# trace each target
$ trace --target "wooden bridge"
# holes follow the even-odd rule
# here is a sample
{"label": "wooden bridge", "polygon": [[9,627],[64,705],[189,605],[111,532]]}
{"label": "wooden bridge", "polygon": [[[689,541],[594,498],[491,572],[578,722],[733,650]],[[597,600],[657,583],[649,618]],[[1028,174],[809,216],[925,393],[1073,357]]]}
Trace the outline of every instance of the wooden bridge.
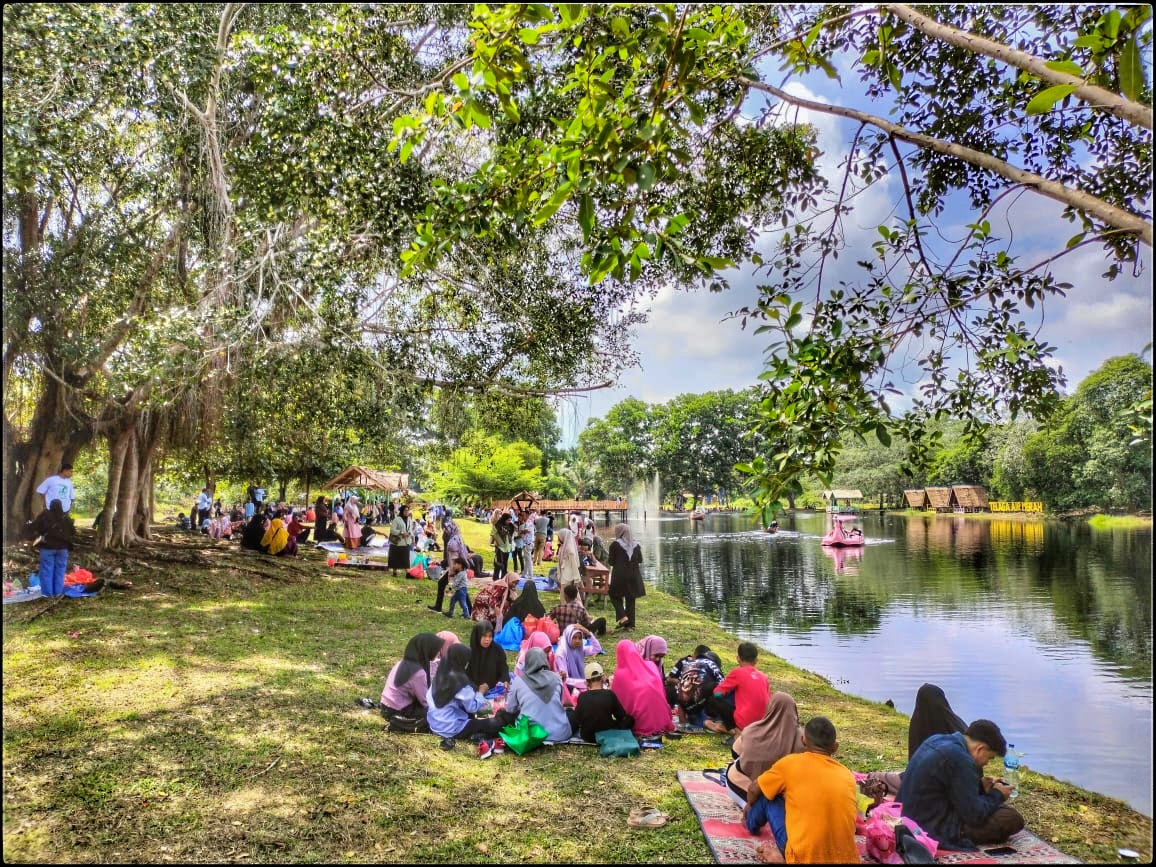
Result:
{"label": "wooden bridge", "polygon": [[581,513],[593,519],[596,512],[603,512],[608,523],[611,519],[611,512],[619,515],[621,521],[626,521],[628,502],[627,498],[592,500],[552,500],[538,499],[524,493],[506,501],[495,501],[491,508],[507,508],[511,506],[518,508],[534,508],[540,512],[553,513],[563,516],[571,512]]}

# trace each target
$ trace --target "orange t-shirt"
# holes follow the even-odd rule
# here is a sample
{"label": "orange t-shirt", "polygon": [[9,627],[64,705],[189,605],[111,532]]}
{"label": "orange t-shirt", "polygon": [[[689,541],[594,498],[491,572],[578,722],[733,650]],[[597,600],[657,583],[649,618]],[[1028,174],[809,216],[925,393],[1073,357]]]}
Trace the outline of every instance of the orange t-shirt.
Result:
{"label": "orange t-shirt", "polygon": [[787,863],[813,863],[856,864],[860,861],[855,842],[855,818],[857,810],[856,785],[851,772],[832,757],[810,751],[784,756],[756,780],[764,796],[771,800],[783,793],[786,809],[787,849],[783,854]]}

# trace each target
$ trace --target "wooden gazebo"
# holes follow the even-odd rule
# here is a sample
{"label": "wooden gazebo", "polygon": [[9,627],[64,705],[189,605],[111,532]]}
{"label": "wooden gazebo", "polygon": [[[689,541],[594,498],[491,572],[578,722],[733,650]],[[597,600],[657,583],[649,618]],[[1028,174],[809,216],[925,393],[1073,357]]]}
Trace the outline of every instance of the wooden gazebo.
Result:
{"label": "wooden gazebo", "polygon": [[951,489],[952,501],[952,508],[954,512],[966,513],[983,512],[988,510],[989,506],[985,488],[978,485],[953,485]]}
{"label": "wooden gazebo", "polygon": [[336,489],[342,491],[354,488],[366,490],[389,492],[406,490],[409,486],[409,473],[380,471],[356,465],[348,468],[325,484],[323,488],[329,490]]}
{"label": "wooden gazebo", "polygon": [[951,488],[947,487],[928,487],[925,490],[929,507],[933,509],[937,512],[950,512],[952,508],[951,492]]}
{"label": "wooden gazebo", "polygon": [[923,510],[929,507],[927,495],[925,489],[910,489],[904,491],[904,496],[909,508]]}

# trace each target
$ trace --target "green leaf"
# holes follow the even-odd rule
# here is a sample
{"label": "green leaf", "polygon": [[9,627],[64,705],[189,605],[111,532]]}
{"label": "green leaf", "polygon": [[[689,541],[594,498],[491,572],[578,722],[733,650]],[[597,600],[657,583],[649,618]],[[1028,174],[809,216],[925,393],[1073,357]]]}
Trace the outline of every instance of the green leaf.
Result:
{"label": "green leaf", "polygon": [[1031,115],[1043,114],[1051,110],[1056,103],[1069,96],[1077,89],[1077,85],[1056,85],[1043,90],[1030,100],[1025,109],[1026,114]]}
{"label": "green leaf", "polygon": [[1137,44],[1139,36],[1139,31],[1134,31],[1131,38],[1126,41],[1118,61],[1118,68],[1121,90],[1124,96],[1131,101],[1138,100],[1143,89],[1144,77],[1140,54]]}
{"label": "green leaf", "polygon": [[536,45],[540,40],[540,34],[536,29],[530,28],[523,28],[518,31],[518,36],[521,42],[528,45]]}
{"label": "green leaf", "polygon": [[1066,244],[1066,249],[1070,249],[1083,241],[1086,235],[1086,232],[1081,232],[1068,240]]}
{"label": "green leaf", "polygon": [[588,242],[592,232],[594,221],[594,208],[592,198],[589,194],[584,194],[581,198],[579,209],[579,222],[582,229],[584,241]]}
{"label": "green leaf", "polygon": [[643,191],[648,191],[653,187],[656,175],[654,167],[651,163],[644,163],[640,168],[638,179],[638,186]]}
{"label": "green leaf", "polygon": [[809,50],[820,34],[824,21],[820,20],[811,28],[804,40],[803,44],[805,49]]}
{"label": "green leaf", "polygon": [[408,140],[402,145],[399,157],[401,163],[405,164],[411,154],[414,144],[412,139]]}
{"label": "green leaf", "polygon": [[630,32],[630,25],[626,18],[620,17],[615,17],[611,22],[611,30],[613,35],[619,39],[628,39]]}
{"label": "green leaf", "polygon": [[876,426],[875,431],[876,436],[881,445],[888,449],[891,445],[891,436],[885,424],[881,423]]}
{"label": "green leaf", "polygon": [[469,89],[469,80],[465,73],[458,71],[453,77],[453,82],[460,91],[465,91]]}
{"label": "green leaf", "polygon": [[1072,61],[1049,61],[1045,63],[1046,67],[1055,71],[1069,74],[1074,76],[1083,77],[1084,73],[1079,65]]}
{"label": "green leaf", "polygon": [[533,221],[536,226],[541,226],[549,219],[568,198],[575,186],[574,182],[569,181],[559,186],[545,205],[536,212],[533,217]]}

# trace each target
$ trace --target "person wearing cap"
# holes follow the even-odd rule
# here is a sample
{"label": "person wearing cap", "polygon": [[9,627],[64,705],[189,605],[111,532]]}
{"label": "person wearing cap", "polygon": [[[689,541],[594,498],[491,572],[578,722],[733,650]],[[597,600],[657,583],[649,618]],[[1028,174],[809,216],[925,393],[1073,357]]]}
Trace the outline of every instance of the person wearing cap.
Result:
{"label": "person wearing cap", "polygon": [[572,732],[586,742],[594,742],[597,732],[612,729],[632,729],[635,720],[623,707],[617,695],[611,689],[606,689],[603,668],[598,662],[590,662],[585,665],[586,690],[582,692],[577,701],[577,706],[569,712]]}
{"label": "person wearing cap", "polygon": [[36,489],[36,493],[41,495],[43,499],[43,510],[48,511],[52,500],[59,500],[63,513],[68,513],[75,498],[74,484],[72,480],[73,470],[72,463],[63,463],[58,473],[45,478]]}
{"label": "person wearing cap", "polygon": [[990,720],[978,719],[971,723],[964,732],[931,735],[911,755],[905,771],[897,800],[902,803],[902,815],[910,817],[938,842],[941,849],[972,851],[980,844],[1000,843],[1024,827],[1024,820],[1017,810],[1005,804],[1012,790],[1004,781],[983,776],[982,770],[993,758],[1006,755],[1007,744],[998,726]]}

